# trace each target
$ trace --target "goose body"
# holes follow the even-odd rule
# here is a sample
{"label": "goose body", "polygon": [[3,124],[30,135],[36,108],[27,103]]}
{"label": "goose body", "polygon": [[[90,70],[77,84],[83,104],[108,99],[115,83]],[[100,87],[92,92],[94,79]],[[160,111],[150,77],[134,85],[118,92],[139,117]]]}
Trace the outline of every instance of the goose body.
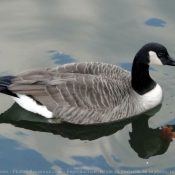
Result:
{"label": "goose body", "polygon": [[0,77],[0,92],[11,95],[16,102],[22,107],[27,110],[41,115],[47,118],[54,118],[61,121],[69,122],[79,124],[89,124],[102,123],[120,120],[140,114],[158,105],[162,99],[162,89],[149,75],[149,64],[168,65],[174,66],[175,62],[169,55],[165,47],[156,43],[151,43],[142,47],[135,57],[133,63],[132,71],[131,73],[117,66],[108,64],[95,62],[88,63],[72,63],[59,66],[55,68],[44,68],[25,71],[15,76]]}

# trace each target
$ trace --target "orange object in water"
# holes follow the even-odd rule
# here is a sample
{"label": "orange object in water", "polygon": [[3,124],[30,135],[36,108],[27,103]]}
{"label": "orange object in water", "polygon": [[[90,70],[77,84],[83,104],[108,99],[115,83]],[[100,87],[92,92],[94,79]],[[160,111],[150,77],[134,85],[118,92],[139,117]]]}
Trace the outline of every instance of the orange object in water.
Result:
{"label": "orange object in water", "polygon": [[171,142],[173,137],[174,139],[175,137],[175,132],[170,131],[174,128],[171,126],[163,126],[161,133],[162,138]]}

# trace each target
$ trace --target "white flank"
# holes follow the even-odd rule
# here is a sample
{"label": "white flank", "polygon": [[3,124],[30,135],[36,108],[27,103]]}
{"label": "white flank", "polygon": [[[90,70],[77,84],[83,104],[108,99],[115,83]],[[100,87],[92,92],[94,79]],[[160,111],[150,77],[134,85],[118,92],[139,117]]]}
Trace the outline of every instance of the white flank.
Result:
{"label": "white flank", "polygon": [[25,95],[19,94],[16,95],[20,98],[14,97],[12,97],[21,107],[31,112],[40,114],[41,115],[47,118],[51,118],[53,117],[52,112],[49,111],[46,107],[42,105],[38,105],[33,99]]}
{"label": "white flank", "polygon": [[158,83],[156,86],[156,87],[147,93],[141,96],[141,102],[144,107],[144,108],[149,109],[150,109],[156,106],[161,103],[162,99],[162,90],[160,86],[159,85]]}
{"label": "white flank", "polygon": [[152,51],[149,51],[149,58],[150,60],[149,65],[153,64],[156,65],[163,65],[159,58],[158,58],[156,53]]}

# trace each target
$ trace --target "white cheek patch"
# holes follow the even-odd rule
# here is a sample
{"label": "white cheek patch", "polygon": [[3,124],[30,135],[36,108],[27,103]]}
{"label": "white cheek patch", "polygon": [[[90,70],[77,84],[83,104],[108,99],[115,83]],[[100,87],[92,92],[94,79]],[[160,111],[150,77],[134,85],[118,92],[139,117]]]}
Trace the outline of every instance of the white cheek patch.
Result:
{"label": "white cheek patch", "polygon": [[163,65],[159,58],[158,58],[156,53],[152,51],[149,51],[149,58],[150,60],[149,65],[153,64],[156,65]]}

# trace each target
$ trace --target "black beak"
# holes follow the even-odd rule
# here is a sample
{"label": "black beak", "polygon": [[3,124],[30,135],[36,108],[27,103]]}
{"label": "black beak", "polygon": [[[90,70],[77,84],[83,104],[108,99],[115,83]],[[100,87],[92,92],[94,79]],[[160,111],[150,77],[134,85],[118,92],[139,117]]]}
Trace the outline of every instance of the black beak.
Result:
{"label": "black beak", "polygon": [[175,60],[173,58],[169,57],[168,57],[167,61],[167,65],[174,66],[175,66]]}

